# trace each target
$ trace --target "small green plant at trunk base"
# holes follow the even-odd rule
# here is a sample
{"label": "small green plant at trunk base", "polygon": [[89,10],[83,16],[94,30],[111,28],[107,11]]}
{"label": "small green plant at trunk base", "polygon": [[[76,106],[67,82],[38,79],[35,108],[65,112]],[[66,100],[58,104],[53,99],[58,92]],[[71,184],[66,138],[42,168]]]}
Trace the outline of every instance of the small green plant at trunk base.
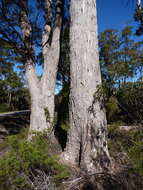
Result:
{"label": "small green plant at trunk base", "polygon": [[50,120],[50,114],[48,108],[44,108],[46,119],[46,121]]}
{"label": "small green plant at trunk base", "polygon": [[[48,148],[48,138],[46,138],[45,134],[39,133],[34,136],[31,141],[27,141],[23,139],[19,140],[16,135],[12,136],[8,139],[11,148],[10,149],[5,155],[0,158],[0,178],[1,190],[33,190],[40,187],[36,186],[38,185],[37,180],[42,180],[41,184],[48,183],[45,185],[51,185],[51,190],[53,186],[54,188],[55,189],[62,184],[62,180],[68,177],[68,171],[66,167],[58,163],[58,160],[56,156],[50,156]],[[47,182],[43,181],[47,179]]]}

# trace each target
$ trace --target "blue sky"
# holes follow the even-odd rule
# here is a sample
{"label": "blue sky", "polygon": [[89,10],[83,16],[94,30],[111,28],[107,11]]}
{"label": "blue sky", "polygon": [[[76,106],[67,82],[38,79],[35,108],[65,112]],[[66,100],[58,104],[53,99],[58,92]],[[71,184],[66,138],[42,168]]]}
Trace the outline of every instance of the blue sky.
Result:
{"label": "blue sky", "polygon": [[134,26],[136,25],[134,21],[133,16],[136,5],[136,0],[97,0],[97,6],[98,24],[98,28],[99,32],[103,31],[106,29],[121,29],[128,25]]}

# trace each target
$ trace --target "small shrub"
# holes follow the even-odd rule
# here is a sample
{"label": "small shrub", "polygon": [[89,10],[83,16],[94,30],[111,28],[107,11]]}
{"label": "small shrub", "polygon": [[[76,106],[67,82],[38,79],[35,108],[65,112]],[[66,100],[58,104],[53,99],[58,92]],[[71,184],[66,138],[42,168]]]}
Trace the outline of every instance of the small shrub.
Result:
{"label": "small shrub", "polygon": [[44,173],[51,181],[51,183],[53,183],[57,186],[61,185],[62,180],[68,176],[68,172],[66,168],[62,165],[58,163],[56,156],[50,156],[48,152],[48,141],[49,140],[45,139],[45,134],[40,133],[40,134],[35,135],[32,140],[33,141],[27,141],[23,139],[19,140],[19,136],[15,135],[8,138],[9,144],[11,148],[4,156],[0,158],[0,178],[1,190],[33,190],[34,188],[34,179],[40,174],[35,171],[40,171]]}
{"label": "small shrub", "polygon": [[69,126],[69,125],[68,121],[64,121],[62,122],[61,123],[61,128],[66,131],[68,131],[70,127]]}
{"label": "small shrub", "polygon": [[108,131],[109,143],[109,149],[110,153],[112,156],[117,153],[123,152],[127,152],[129,148],[133,146],[133,142],[135,137],[134,138],[135,134],[135,131],[131,130],[130,132],[128,131],[121,130],[120,131],[119,126],[124,125],[121,123],[114,123],[109,127]]}
{"label": "small shrub", "polygon": [[120,109],[118,104],[118,100],[115,98],[117,97],[111,96],[108,101],[107,103],[106,101],[106,107],[108,120],[111,121],[113,120],[114,122],[115,116],[116,118],[119,113],[120,113]]}
{"label": "small shrub", "polygon": [[134,145],[134,147],[133,145],[130,149],[129,147],[128,153],[130,158],[130,160],[133,166],[134,171],[143,176],[143,141],[138,141],[140,142],[135,142]]}
{"label": "small shrub", "polygon": [[11,110],[10,109],[7,104],[0,104],[0,113],[6,112]]}

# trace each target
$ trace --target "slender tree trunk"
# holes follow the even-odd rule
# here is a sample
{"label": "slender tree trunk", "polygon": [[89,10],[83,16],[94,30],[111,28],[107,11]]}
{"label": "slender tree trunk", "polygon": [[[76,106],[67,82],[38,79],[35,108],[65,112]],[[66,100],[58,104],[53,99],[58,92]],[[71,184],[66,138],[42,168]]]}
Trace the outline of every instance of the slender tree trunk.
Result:
{"label": "slender tree trunk", "polygon": [[53,123],[54,119],[54,107],[55,109],[54,100],[54,95],[56,79],[58,66],[60,49],[60,27],[58,27],[54,30],[53,34],[52,39],[53,37],[51,45],[47,44],[47,46],[43,48],[44,62],[44,72],[41,80],[42,90],[43,99],[44,105],[44,109],[46,109],[49,113],[49,119],[50,121],[49,126],[49,128],[51,124],[50,123]]}
{"label": "slender tree trunk", "polygon": [[12,96],[10,91],[8,94],[8,107],[10,108]]}
{"label": "slender tree trunk", "polygon": [[[31,28],[30,24],[28,20],[26,8],[26,0],[25,2],[21,2],[22,4],[23,9],[21,12],[21,25],[23,33],[23,36],[26,47],[26,54],[25,58],[26,66],[26,73],[31,99],[31,105],[30,128],[30,132],[35,131],[42,131],[53,128],[54,114],[54,94],[56,79],[58,63],[59,59],[60,43],[60,33],[61,21],[59,21],[58,26],[56,23],[54,30],[52,31],[51,26],[47,24],[45,25],[45,29],[43,33],[43,49],[44,65],[44,69],[43,74],[41,79],[39,79],[36,73],[34,58],[34,52],[32,42],[31,32]],[[50,16],[49,12],[51,12],[51,1],[47,0],[45,0],[45,9],[47,9],[47,19],[51,19]],[[51,38],[51,39],[49,44],[49,38]],[[30,134],[29,138],[31,136],[31,132]],[[52,32],[52,36],[51,37],[51,32]]]}
{"label": "slender tree trunk", "polygon": [[99,98],[96,94],[98,85],[101,85],[101,75],[99,63],[98,50],[97,26],[96,5],[96,0],[82,0],[74,1],[76,0],[71,0],[71,5],[70,9],[71,17],[70,38],[71,56],[71,82],[70,105],[70,129],[69,133],[67,146],[64,155],[64,159],[69,162],[73,164],[78,164],[85,169],[90,172],[101,171],[105,168],[109,168],[108,167],[110,163],[110,159],[107,146],[106,131],[106,125],[107,127],[106,119],[102,98]]}

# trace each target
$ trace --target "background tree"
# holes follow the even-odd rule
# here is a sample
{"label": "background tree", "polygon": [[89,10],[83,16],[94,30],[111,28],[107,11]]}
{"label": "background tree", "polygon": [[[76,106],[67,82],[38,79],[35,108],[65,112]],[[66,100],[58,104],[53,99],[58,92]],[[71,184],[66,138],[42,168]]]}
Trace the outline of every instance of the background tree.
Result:
{"label": "background tree", "polygon": [[[141,122],[141,113],[142,108],[140,108],[140,111],[137,109],[131,109],[130,105],[137,108],[137,104],[141,105],[139,102],[141,90],[141,84],[142,84],[141,80],[143,75],[142,70],[143,66],[142,65],[143,61],[142,56],[143,41],[135,41],[134,38],[133,29],[130,27],[125,27],[121,32],[116,30],[107,30],[103,32],[99,35],[100,57],[101,69],[102,71],[103,87],[105,95],[105,103],[107,114],[108,123],[115,122],[119,121],[128,124],[136,124]],[[135,99],[137,100],[135,104]],[[140,114],[140,119],[138,118]],[[138,113],[135,111],[139,111]]]}
{"label": "background tree", "polygon": [[1,40],[1,44],[2,46],[0,54],[0,111],[3,112],[8,111],[12,111],[24,109],[29,109],[29,95],[28,90],[21,74],[14,71],[14,62],[17,58],[14,54],[13,57],[13,61],[8,59],[11,53],[12,49],[12,48],[5,40]]}

